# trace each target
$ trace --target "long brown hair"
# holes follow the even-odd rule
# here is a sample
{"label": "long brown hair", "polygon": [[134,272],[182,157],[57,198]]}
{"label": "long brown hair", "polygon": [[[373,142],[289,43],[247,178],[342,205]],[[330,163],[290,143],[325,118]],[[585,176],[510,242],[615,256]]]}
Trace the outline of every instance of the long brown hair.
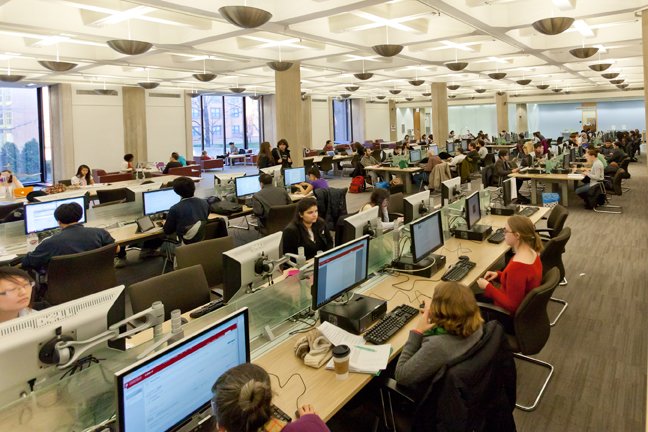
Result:
{"label": "long brown hair", "polygon": [[260,163],[262,154],[263,156],[264,154],[273,165],[274,160],[272,155],[271,146],[269,142],[265,141],[260,144],[259,156],[258,154],[257,164],[259,167]]}
{"label": "long brown hair", "polygon": [[508,218],[507,222],[513,234],[518,234],[520,242],[525,243],[537,252],[542,251],[543,247],[541,239],[535,230],[535,227],[531,220],[527,217],[519,215],[515,215]]}
{"label": "long brown hair", "polygon": [[431,318],[435,323],[437,327],[442,327],[447,333],[458,336],[467,337],[471,335],[481,327],[484,321],[481,316],[480,311],[473,293],[469,288],[458,282],[442,282],[435,287],[432,301],[430,306]]}

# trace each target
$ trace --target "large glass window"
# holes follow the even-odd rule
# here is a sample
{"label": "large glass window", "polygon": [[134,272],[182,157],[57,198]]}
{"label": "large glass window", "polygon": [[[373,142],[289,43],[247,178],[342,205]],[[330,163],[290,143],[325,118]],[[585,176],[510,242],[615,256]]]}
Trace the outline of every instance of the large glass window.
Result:
{"label": "large glass window", "polygon": [[247,97],[231,96],[203,95],[192,99],[192,131],[194,152],[195,156],[201,155],[202,150],[207,150],[208,154],[213,157],[228,153],[228,142],[234,142],[239,149],[246,148],[257,152],[262,138],[261,132],[262,126],[261,103]]}
{"label": "large glass window", "polygon": [[347,99],[343,100],[333,100],[333,111],[334,133],[334,143],[339,144],[350,143],[352,136],[352,125],[351,121],[352,117],[351,108],[351,101]]}
{"label": "large glass window", "polygon": [[[16,88],[0,88],[0,145],[0,169],[8,169],[14,172],[23,183],[31,183],[43,181],[45,177],[43,171],[44,160],[41,142],[40,90],[36,89]],[[51,172],[51,158],[48,167]]]}

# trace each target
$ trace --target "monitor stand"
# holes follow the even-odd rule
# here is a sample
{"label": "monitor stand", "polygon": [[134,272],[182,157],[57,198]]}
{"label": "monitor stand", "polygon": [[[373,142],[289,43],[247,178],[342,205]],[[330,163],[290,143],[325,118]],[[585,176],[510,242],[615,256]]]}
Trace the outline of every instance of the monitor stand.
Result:
{"label": "monitor stand", "polygon": [[406,254],[397,259],[392,262],[392,267],[399,270],[406,270],[408,274],[422,277],[429,278],[439,270],[445,268],[446,256],[431,254],[417,262],[414,262],[412,254]]}
{"label": "monitor stand", "polygon": [[387,308],[387,301],[357,294],[353,294],[349,301],[342,303],[330,303],[319,309],[320,322],[327,321],[334,325],[354,334],[360,334],[364,332],[374,323],[380,319],[386,314]]}
{"label": "monitor stand", "polygon": [[484,241],[492,232],[492,227],[487,225],[475,225],[469,230],[466,225],[462,225],[455,228],[454,232],[454,236],[457,238],[470,240],[475,241]]}

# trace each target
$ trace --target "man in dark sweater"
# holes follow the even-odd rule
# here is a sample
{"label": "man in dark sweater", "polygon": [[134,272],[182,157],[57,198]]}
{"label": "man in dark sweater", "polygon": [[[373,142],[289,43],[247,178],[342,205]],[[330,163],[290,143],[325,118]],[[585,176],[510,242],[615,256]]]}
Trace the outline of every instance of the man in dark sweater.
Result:
{"label": "man in dark sweater", "polygon": [[261,185],[261,190],[253,195],[252,200],[252,205],[253,211],[259,222],[260,226],[264,226],[270,207],[274,206],[291,204],[292,201],[285,189],[273,186],[273,177],[263,172],[258,179]]}
{"label": "man in dark sweater", "polygon": [[[42,241],[33,252],[28,253],[23,259],[22,268],[34,269],[40,273],[45,273],[50,260],[56,256],[73,254],[97,249],[103,246],[116,243],[114,239],[105,229],[85,227],[79,222],[83,214],[83,208],[77,203],[67,203],[57,207],[53,215],[61,228],[60,232]],[[119,246],[115,246],[116,252]]]}
{"label": "man in dark sweater", "polygon": [[163,171],[163,174],[168,174],[169,170],[169,169],[174,168],[182,167],[183,165],[179,160],[179,154],[175,152],[174,151],[171,155],[169,162],[168,162]]}
{"label": "man in dark sweater", "polygon": [[196,222],[206,222],[209,215],[209,206],[205,199],[194,197],[195,185],[193,181],[187,177],[179,177],[173,180],[172,184],[174,192],[181,197],[181,201],[171,207],[162,230],[168,235],[177,234],[179,238],[185,242],[192,242],[202,240],[195,237],[199,235],[200,225]]}

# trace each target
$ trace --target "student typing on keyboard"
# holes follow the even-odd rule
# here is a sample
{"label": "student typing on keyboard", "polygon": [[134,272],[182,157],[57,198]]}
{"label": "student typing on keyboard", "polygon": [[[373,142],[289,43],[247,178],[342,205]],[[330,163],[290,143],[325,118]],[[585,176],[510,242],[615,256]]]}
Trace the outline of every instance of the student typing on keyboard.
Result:
{"label": "student typing on keyboard", "polygon": [[399,358],[395,373],[395,378],[399,384],[414,388],[419,384],[425,383],[443,367],[454,359],[460,357],[479,341],[483,333],[483,321],[474,296],[469,288],[457,282],[442,282],[435,288],[433,297],[431,301],[426,301],[424,310],[415,329],[410,332],[408,340]]}
{"label": "student typing on keyboard", "polygon": [[[492,302],[497,306],[501,307],[514,314],[528,292],[540,285],[542,280],[542,265],[539,254],[542,249],[542,243],[530,219],[519,215],[515,215],[508,218],[505,227],[505,242],[514,249],[515,254],[503,271],[494,272],[490,271],[486,272],[483,278],[478,278],[477,283],[484,293],[477,296],[479,301]],[[511,331],[510,323],[503,323],[507,331]],[[494,286],[494,282],[499,282],[499,287]],[[488,316],[483,317],[488,320]]]}

